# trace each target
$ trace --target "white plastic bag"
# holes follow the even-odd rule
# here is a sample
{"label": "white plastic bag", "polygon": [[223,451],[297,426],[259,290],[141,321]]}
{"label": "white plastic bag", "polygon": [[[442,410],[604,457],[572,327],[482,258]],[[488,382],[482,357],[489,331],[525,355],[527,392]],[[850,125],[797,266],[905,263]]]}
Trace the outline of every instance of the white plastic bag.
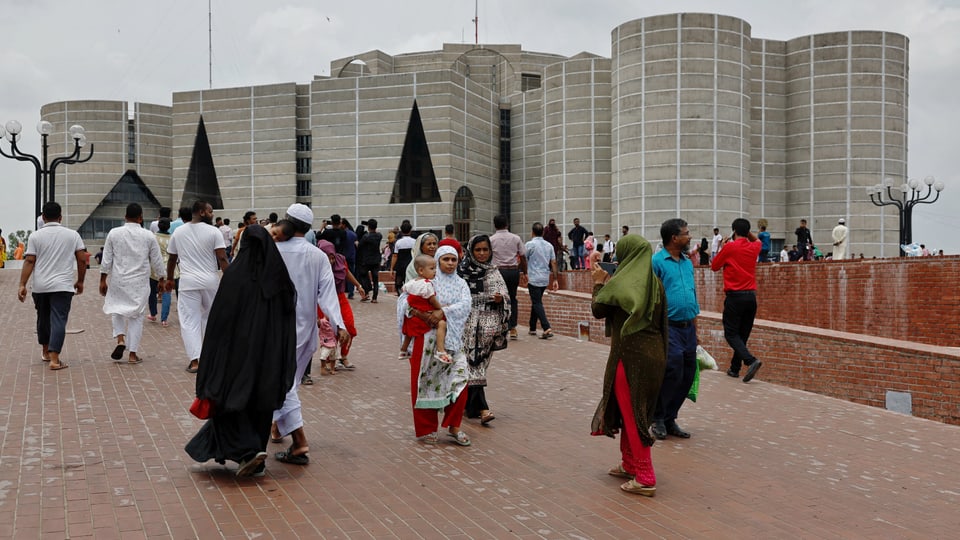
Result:
{"label": "white plastic bag", "polygon": [[697,359],[701,370],[705,369],[716,370],[718,369],[718,365],[716,361],[702,346],[698,345],[697,348]]}

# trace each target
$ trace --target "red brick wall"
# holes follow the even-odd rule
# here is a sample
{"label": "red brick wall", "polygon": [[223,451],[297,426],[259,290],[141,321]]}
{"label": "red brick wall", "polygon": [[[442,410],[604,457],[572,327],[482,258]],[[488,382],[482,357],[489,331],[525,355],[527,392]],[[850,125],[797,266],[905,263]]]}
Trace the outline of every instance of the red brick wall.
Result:
{"label": "red brick wall", "polygon": [[[759,318],[838,331],[872,335],[943,346],[960,347],[960,256],[945,257],[899,258],[764,264],[757,269]],[[696,268],[697,291],[702,310],[719,312],[723,310],[722,273],[715,273],[706,268]],[[563,289],[589,293],[593,285],[588,272],[565,272],[560,285]]]}
{"label": "red brick wall", "polygon": [[[887,390],[911,393],[913,415],[960,426],[960,350],[868,335],[848,333],[758,319],[749,340],[750,351],[765,362],[758,379],[791,387],[877,407],[885,407]],[[609,343],[603,335],[603,322],[593,318],[590,312],[590,295],[572,291],[561,291],[543,296],[547,316],[556,333],[577,337],[577,322],[590,320],[590,342]],[[723,337],[720,312],[703,311],[698,319],[698,336],[702,345],[715,357],[723,370],[729,367],[730,350]],[[520,307],[518,330],[524,335],[529,319],[529,299],[525,289],[520,289],[518,296]],[[821,263],[823,271],[839,271],[840,267],[855,263]],[[895,264],[888,267],[893,272],[900,266]]]}

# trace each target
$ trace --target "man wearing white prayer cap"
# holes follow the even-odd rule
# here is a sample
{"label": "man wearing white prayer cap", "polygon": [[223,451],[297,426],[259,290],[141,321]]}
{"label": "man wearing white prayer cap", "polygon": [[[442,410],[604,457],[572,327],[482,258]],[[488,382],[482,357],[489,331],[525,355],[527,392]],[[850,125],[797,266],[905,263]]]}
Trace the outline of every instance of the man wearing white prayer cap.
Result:
{"label": "man wearing white prayer cap", "polygon": [[838,225],[832,230],[833,246],[833,260],[842,260],[847,258],[848,244],[848,229],[843,218],[838,219]]}
{"label": "man wearing white prayer cap", "polygon": [[317,311],[318,306],[338,332],[338,337],[342,343],[348,336],[341,314],[332,269],[327,256],[320,250],[306,241],[304,235],[311,229],[314,217],[312,210],[304,204],[296,203],[287,208],[286,218],[292,225],[295,232],[293,238],[276,243],[297,292],[296,317],[297,351],[297,369],[293,386],[288,393],[281,409],[275,411],[273,416],[274,426],[271,436],[275,441],[288,435],[292,435],[292,442],[288,449],[275,454],[276,459],[282,462],[301,465],[309,464],[309,448],[303,427],[303,420],[298,392],[298,387],[308,364],[318,348]]}

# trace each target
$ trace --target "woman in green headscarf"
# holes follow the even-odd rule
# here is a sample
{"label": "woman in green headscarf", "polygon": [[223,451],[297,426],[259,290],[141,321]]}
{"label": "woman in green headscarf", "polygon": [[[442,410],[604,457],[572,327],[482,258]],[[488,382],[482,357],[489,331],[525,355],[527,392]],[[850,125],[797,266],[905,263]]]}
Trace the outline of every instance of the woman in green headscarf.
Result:
{"label": "woman in green headscarf", "polygon": [[668,340],[668,330],[665,294],[661,282],[652,269],[652,250],[649,242],[639,235],[626,235],[617,244],[618,267],[612,277],[597,264],[591,269],[594,282],[592,310],[595,317],[605,319],[606,335],[611,338],[611,347],[604,375],[603,395],[592,422],[592,434],[613,437],[622,430],[621,443],[622,462],[607,472],[611,475],[628,479],[620,488],[625,491],[646,496],[654,496],[656,480],[650,450],[655,440],[649,431],[665,370]]}

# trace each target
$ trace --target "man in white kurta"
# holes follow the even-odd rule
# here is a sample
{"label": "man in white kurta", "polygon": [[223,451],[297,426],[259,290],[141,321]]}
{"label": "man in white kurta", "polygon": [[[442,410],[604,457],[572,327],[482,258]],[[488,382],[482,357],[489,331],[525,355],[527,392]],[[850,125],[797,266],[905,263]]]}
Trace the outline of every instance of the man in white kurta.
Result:
{"label": "man in white kurta", "polygon": [[154,235],[142,227],[142,207],[135,202],[127,206],[124,225],[113,229],[109,232],[104,243],[99,290],[101,295],[105,296],[103,311],[112,317],[113,336],[118,342],[111,356],[115,360],[121,360],[125,348],[129,350],[128,363],[135,364],[143,362],[138,353],[150,288],[149,281],[152,269],[162,284],[165,269],[157,240]]}
{"label": "man in white kurta", "polygon": [[[220,274],[228,265],[223,235],[213,224],[213,210],[210,204],[203,201],[196,201],[192,208],[192,220],[178,227],[172,234],[167,247],[168,259],[166,275],[172,276],[179,262],[180,278],[178,297],[178,312],[181,329],[181,335],[189,362],[185,370],[196,374],[199,368],[199,360],[207,318],[219,285]],[[165,290],[172,293],[174,287],[174,280],[167,280]]]}
{"label": "man in white kurta", "polygon": [[296,317],[297,349],[297,368],[293,386],[288,393],[282,408],[274,412],[273,418],[276,428],[273,437],[291,435],[293,440],[288,450],[275,454],[279,461],[296,464],[306,464],[309,460],[306,454],[309,450],[304,432],[298,388],[307,366],[318,347],[317,306],[337,330],[341,342],[346,338],[347,334],[340,310],[333,273],[328,257],[316,247],[306,242],[304,236],[313,224],[313,212],[304,204],[295,204],[288,207],[286,219],[293,224],[295,235],[287,241],[276,243],[297,292]]}
{"label": "man in white kurta", "polygon": [[832,230],[833,246],[833,251],[832,260],[842,260],[847,258],[848,242],[848,229],[845,224],[845,219],[841,218],[838,222],[838,225]]}

